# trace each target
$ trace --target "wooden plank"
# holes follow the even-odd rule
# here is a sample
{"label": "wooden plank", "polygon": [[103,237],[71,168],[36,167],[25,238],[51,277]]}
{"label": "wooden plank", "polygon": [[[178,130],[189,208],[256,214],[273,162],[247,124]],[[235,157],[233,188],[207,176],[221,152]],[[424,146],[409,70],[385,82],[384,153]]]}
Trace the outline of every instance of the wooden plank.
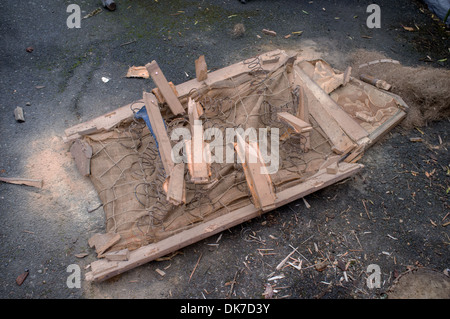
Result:
{"label": "wooden plank", "polygon": [[43,184],[43,181],[41,180],[34,179],[16,178],[0,177],[0,182],[3,182],[13,184],[25,185],[40,188],[42,188]]}
{"label": "wooden plank", "polygon": [[209,182],[210,170],[209,165],[204,156],[209,149],[203,139],[203,129],[202,122],[199,118],[199,103],[189,98],[188,103],[188,114],[191,127],[191,140],[185,143],[186,149],[186,153],[188,160],[188,167],[192,182],[196,184],[201,184]]}
{"label": "wooden plank", "polygon": [[331,142],[333,151],[338,154],[342,154],[350,148],[356,146],[340,127],[336,120],[325,110],[323,106],[303,80],[303,77],[300,77],[300,72],[304,73],[300,70],[298,66],[294,66],[294,82],[299,84],[304,90],[306,102],[307,101],[309,112],[310,113],[327,136]]}
{"label": "wooden plank", "polygon": [[163,73],[159,67],[156,61],[151,61],[153,62],[147,64],[146,67],[153,81],[160,91],[166,102],[174,115],[182,114],[185,113],[184,109],[181,104],[178,98],[174,93],[169,84]]}
{"label": "wooden plank", "polygon": [[287,112],[280,112],[276,114],[280,120],[286,123],[290,126],[296,131],[294,132],[301,133],[309,132],[312,130],[312,126],[308,123],[291,114]]}
{"label": "wooden plank", "polygon": [[105,114],[86,122],[81,123],[77,125],[71,127],[65,130],[65,136],[63,139],[66,143],[74,140],[84,135],[96,133],[102,131],[106,131],[112,128],[124,120],[131,118],[133,118],[134,114],[133,110],[136,111],[144,106],[143,100],[139,100],[121,107],[111,112]]}
{"label": "wooden plank", "polygon": [[264,211],[269,210],[274,208],[274,204],[276,197],[272,182],[270,176],[267,171],[256,143],[247,144],[241,136],[242,135],[236,134],[237,143],[235,143],[235,149],[242,163],[248,186],[252,195],[255,207],[262,209]]}
{"label": "wooden plank", "polygon": [[208,76],[207,75],[207,67],[204,54],[203,56],[202,54],[198,59],[195,60],[195,64],[196,78],[199,82],[206,80]]}
{"label": "wooden plank", "polygon": [[[156,97],[159,103],[163,104],[167,102],[166,101],[161,93],[159,87],[158,89],[157,87],[153,89],[152,92]],[[169,82],[168,84],[172,89],[175,95],[178,97],[178,93],[174,84],[172,83],[174,82]]]}
{"label": "wooden plank", "polygon": [[169,178],[168,185],[167,194],[166,199],[171,203],[178,206],[186,202],[186,192],[184,175],[185,169],[185,163],[176,164]]}
{"label": "wooden plank", "polygon": [[[260,216],[263,212],[252,205],[249,205],[242,208],[222,215],[207,222],[201,223],[163,240],[140,248],[131,252],[128,261],[120,261],[116,264],[112,264],[109,270],[104,270],[108,266],[103,264],[100,274],[93,271],[86,274],[85,279],[89,281],[100,282],[108,279],[168,254],[237,225],[256,217]],[[355,174],[363,168],[363,165],[355,164],[341,163],[340,168],[342,169],[335,175],[327,174],[325,169],[321,170],[303,183],[287,189],[277,194],[277,198],[275,201],[275,208],[280,207],[288,203],[306,196],[318,190],[340,181]]]}
{"label": "wooden plank", "polygon": [[172,157],[172,147],[158,106],[156,101],[156,97],[150,93],[144,92],[143,97],[151,126],[153,133],[157,140],[159,153],[166,173],[166,177],[170,175],[174,167],[174,163]]}
{"label": "wooden plank", "polygon": [[352,140],[356,142],[361,139],[369,135],[367,131],[366,131],[353,119],[325,92],[301,69],[297,66],[294,66],[295,74],[299,76],[304,85],[303,88],[307,87],[312,94],[318,101],[322,109],[335,119],[341,128]]}

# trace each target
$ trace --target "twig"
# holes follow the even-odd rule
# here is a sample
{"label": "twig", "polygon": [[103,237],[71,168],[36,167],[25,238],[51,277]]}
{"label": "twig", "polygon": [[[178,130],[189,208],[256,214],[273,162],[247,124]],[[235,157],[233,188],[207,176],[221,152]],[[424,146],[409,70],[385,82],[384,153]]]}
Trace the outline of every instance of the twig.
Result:
{"label": "twig", "polygon": [[276,266],[276,270],[280,270],[284,265],[289,258],[297,251],[298,247],[297,248],[293,248],[295,249],[288,255]]}
{"label": "twig", "polygon": [[368,211],[364,200],[362,200],[362,202],[364,206],[365,210],[369,220],[371,219]]}
{"label": "twig", "polygon": [[190,282],[193,275],[199,263],[202,256],[202,253],[201,253],[197,262],[189,278],[189,281],[187,282]]}

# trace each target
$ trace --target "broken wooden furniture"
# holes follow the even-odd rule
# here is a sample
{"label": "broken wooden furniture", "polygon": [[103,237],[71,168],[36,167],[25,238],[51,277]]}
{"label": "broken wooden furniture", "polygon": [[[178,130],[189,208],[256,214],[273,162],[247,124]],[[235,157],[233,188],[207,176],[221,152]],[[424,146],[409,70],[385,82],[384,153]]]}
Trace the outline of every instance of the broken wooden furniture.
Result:
{"label": "broken wooden furniture", "polygon": [[[82,140],[92,147],[90,162],[90,176],[103,204],[106,226],[98,245],[94,245],[99,259],[91,264],[91,270],[85,277],[91,281],[102,281],[146,263],[312,193],[351,176],[363,169],[363,165],[356,163],[363,155],[365,150],[403,119],[407,106],[400,97],[352,77],[350,67],[344,73],[334,69],[323,60],[305,61],[300,56],[290,55],[281,50],[274,50],[207,74],[171,87],[155,61],[145,66],[156,86],[160,99],[151,93],[144,93],[143,98],[109,113],[66,130],[65,142]],[[201,58],[196,67],[205,71],[206,67]],[[234,135],[224,137],[226,130],[231,130]],[[223,162],[210,160],[222,156]],[[184,160],[177,163],[175,154]]]}

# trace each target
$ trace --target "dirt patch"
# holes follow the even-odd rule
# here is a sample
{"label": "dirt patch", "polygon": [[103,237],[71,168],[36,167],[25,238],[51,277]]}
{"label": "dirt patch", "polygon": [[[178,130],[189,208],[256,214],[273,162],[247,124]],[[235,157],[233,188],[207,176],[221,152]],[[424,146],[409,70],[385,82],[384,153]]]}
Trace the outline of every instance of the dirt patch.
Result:
{"label": "dirt patch", "polygon": [[[352,75],[358,78],[362,74],[367,74],[379,79],[385,80],[392,85],[392,92],[401,96],[410,107],[407,117],[402,123],[402,127],[409,128],[417,126],[423,126],[430,122],[447,118],[450,116],[450,92],[448,89],[450,86],[450,70],[430,67],[409,67],[399,64],[391,62],[380,62],[376,63],[377,60],[388,60],[390,59],[381,53],[362,50],[357,50],[351,57],[352,71]],[[374,62],[374,64],[365,65],[370,62]]]}

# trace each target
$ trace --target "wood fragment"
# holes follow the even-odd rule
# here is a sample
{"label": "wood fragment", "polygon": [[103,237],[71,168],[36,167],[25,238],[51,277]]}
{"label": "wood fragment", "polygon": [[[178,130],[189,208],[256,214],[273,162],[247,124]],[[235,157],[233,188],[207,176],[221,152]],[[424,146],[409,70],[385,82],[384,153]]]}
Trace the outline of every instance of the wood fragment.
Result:
{"label": "wood fragment", "polygon": [[169,177],[167,195],[166,197],[167,201],[177,206],[182,204],[186,202],[186,192],[184,175],[185,167],[185,163],[176,164]]}
{"label": "wood fragment", "polygon": [[195,60],[195,66],[196,78],[199,82],[203,81],[207,79],[207,67],[204,54],[203,56],[202,54],[198,59]]}
{"label": "wood fragment", "polygon": [[92,148],[87,142],[77,138],[70,148],[70,152],[75,161],[75,163],[79,172],[82,176],[86,176],[90,175],[90,160],[92,156]]}
{"label": "wood fragment", "polygon": [[124,249],[112,252],[105,253],[104,256],[107,260],[114,261],[126,261],[129,259],[130,251],[126,248]]}
{"label": "wood fragment", "polygon": [[297,251],[298,247],[296,248],[289,254],[276,266],[276,270],[280,270],[291,256]]}
{"label": "wood fragment", "polygon": [[126,75],[127,78],[142,78],[146,79],[149,78],[149,74],[147,68],[144,66],[133,66],[129,68]]}
{"label": "wood fragment", "polygon": [[247,183],[251,192],[255,207],[260,208],[264,211],[273,209],[276,196],[270,176],[268,173],[258,147],[257,143],[253,143],[247,144],[241,136],[238,133],[236,136],[237,142],[235,146],[236,151],[241,161],[244,171]]}
{"label": "wood fragment", "polygon": [[24,109],[18,106],[14,110],[14,114],[16,121],[21,122],[25,122],[24,114],[23,110]]}
{"label": "wood fragment", "polygon": [[29,273],[29,272],[27,269],[25,272],[19,275],[16,279],[16,281],[17,285],[21,286],[27,277]]}
{"label": "wood fragment", "polygon": [[309,132],[312,130],[312,126],[308,123],[297,117],[289,113],[285,112],[280,112],[278,113],[277,114],[278,118],[283,122],[287,124],[294,129],[296,133],[302,133]]}
{"label": "wood fragment", "polygon": [[278,34],[274,31],[266,29],[262,29],[262,32],[267,35],[274,36],[274,37]]}
{"label": "wood fragment", "polygon": [[17,184],[30,186],[38,188],[42,188],[43,186],[43,182],[42,180],[32,179],[18,178],[14,178],[0,177],[0,182],[3,182],[13,184]]}
{"label": "wood fragment", "polygon": [[361,74],[360,77],[361,80],[365,82],[375,86],[378,88],[388,91],[391,89],[392,85],[383,80],[378,79],[372,76],[365,74]]}
{"label": "wood fragment", "polygon": [[202,253],[201,253],[195,266],[194,267],[193,271],[191,273],[189,278],[189,282],[191,281],[193,274],[194,274],[197,267],[202,257]]}
{"label": "wood fragment", "polygon": [[155,271],[161,276],[163,277],[167,274],[162,270],[161,270],[158,268],[155,269]]}
{"label": "wood fragment", "polygon": [[184,109],[179,100],[177,96],[175,95],[163,73],[159,67],[156,61],[151,61],[153,62],[147,64],[146,67],[151,77],[155,84],[159,89],[166,102],[174,115],[182,114],[185,113]]}

